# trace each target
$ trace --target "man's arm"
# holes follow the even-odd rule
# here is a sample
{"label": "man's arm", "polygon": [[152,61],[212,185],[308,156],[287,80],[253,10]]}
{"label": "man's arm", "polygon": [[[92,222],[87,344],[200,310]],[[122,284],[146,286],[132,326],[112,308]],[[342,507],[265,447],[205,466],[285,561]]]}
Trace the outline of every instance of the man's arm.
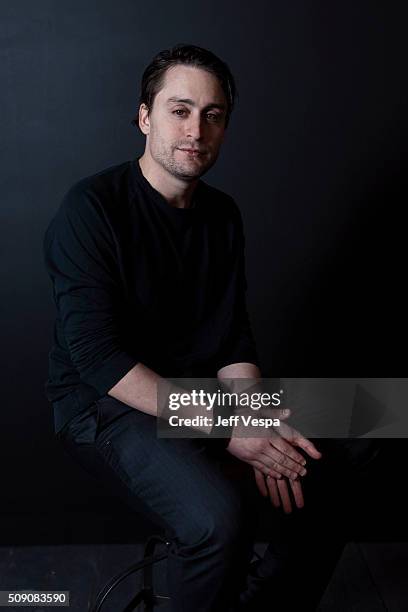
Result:
{"label": "man's arm", "polygon": [[220,380],[225,379],[261,379],[261,373],[259,367],[253,363],[241,362],[239,363],[234,363],[225,366],[219,369],[217,373],[217,376]]}
{"label": "man's arm", "polygon": [[[270,441],[276,451],[280,451],[280,455],[274,454],[274,459],[284,465],[289,469],[295,471],[295,478],[286,474],[287,478],[282,478],[280,473],[276,477],[272,473],[267,474],[261,465],[253,465],[256,483],[261,494],[270,497],[272,504],[276,507],[282,506],[285,513],[290,513],[292,509],[292,503],[289,491],[291,491],[295,505],[301,509],[304,505],[303,492],[299,475],[304,475],[305,460],[302,455],[293,448],[294,445],[301,446],[312,458],[319,459],[321,455],[310,441],[299,434],[293,435],[294,430],[289,427],[290,437],[284,431],[281,439],[275,435]],[[228,365],[220,369],[217,374],[218,378],[225,381],[230,389],[235,392],[240,393],[252,388],[261,381],[261,372],[257,365],[243,362]],[[242,442],[242,438],[234,438],[234,431],[226,449],[239,459],[245,451],[245,446],[250,446],[256,444],[254,439]],[[268,445],[262,452],[269,452]]]}
{"label": "man's arm", "polygon": [[[157,386],[166,384],[165,380],[156,373],[139,362],[113,387],[108,391],[108,395],[134,408],[154,416],[158,416],[157,393]],[[254,451],[254,456],[246,456],[246,452],[238,452],[235,447],[245,446],[243,438],[236,438],[234,442],[229,442],[230,452],[239,458],[255,466],[259,466],[263,473],[279,478],[283,475],[296,478],[302,466],[290,458],[299,456],[303,462],[303,457],[288,444],[283,450],[288,452],[286,459],[280,462],[274,462],[264,452],[257,448]],[[258,368],[253,364],[233,364],[219,372],[221,380],[223,373],[228,378],[233,375],[242,378],[247,374],[248,384],[253,383],[253,376],[260,373]],[[201,425],[196,428],[208,434],[212,428]],[[178,412],[180,416],[189,416],[190,407],[186,406],[183,415]],[[258,444],[259,439],[252,439],[253,443]],[[205,415],[205,406],[201,411]],[[168,391],[170,391],[170,383],[168,383]],[[293,472],[293,466],[298,470]],[[280,419],[284,416],[279,413]],[[195,407],[195,415],[198,409]]]}
{"label": "man's arm", "polygon": [[138,361],[138,347],[132,347],[132,352],[124,349],[119,330],[119,321],[122,295],[114,236],[101,204],[93,192],[80,182],[69,190],[44,236],[44,263],[53,285],[53,295],[58,314],[58,318],[72,363],[82,382],[94,388],[100,397],[106,394]]}
{"label": "man's arm", "polygon": [[[252,463],[258,487],[262,495],[269,495],[273,504],[281,497],[284,511],[290,511],[290,503],[286,479],[280,478],[282,474],[288,477],[296,505],[302,508],[304,501],[299,476],[306,474],[304,457],[293,446],[298,446],[315,459],[320,458],[320,454],[311,442],[291,428],[283,426],[279,436],[274,431],[270,439],[250,438],[250,430],[247,429],[245,437],[234,437],[234,429],[225,449],[240,459]],[[246,302],[247,283],[245,269],[245,240],[241,215],[237,207],[238,263],[237,298],[235,304],[232,331],[219,359],[217,377],[227,385],[230,391],[240,393],[261,382],[261,374],[258,364],[258,356],[249,318]],[[274,469],[279,474],[273,474]]]}
{"label": "man's arm", "polygon": [[[143,364],[139,362],[117,383],[108,391],[108,395],[136,409],[156,417],[160,415],[165,408],[167,403],[165,400],[162,406],[158,406],[158,389],[160,384],[162,392],[160,395],[164,399],[168,397],[170,393],[188,393],[185,389],[177,388],[155,372]],[[185,405],[180,405],[177,411],[178,418],[187,418],[192,417],[191,406]],[[205,405],[198,406],[194,405],[194,415],[208,416]],[[212,426],[201,423],[193,428],[206,434],[210,433]]]}
{"label": "man's arm", "polygon": [[[312,443],[295,430],[282,423],[279,432],[267,430],[269,435],[260,438],[255,427],[251,437],[251,427],[247,425],[243,431],[242,425],[234,426],[229,442],[225,449],[238,458],[250,463],[264,474],[276,476],[267,470],[275,470],[291,479],[295,479],[306,473],[304,456],[293,447],[298,446],[304,450],[311,456],[317,458],[319,453]],[[261,382],[261,373],[257,365],[250,363],[243,362],[228,365],[220,369],[217,374],[218,378],[226,383],[230,391],[239,394],[249,390]],[[282,413],[280,417],[282,421],[285,417]]]}
{"label": "man's arm", "polygon": [[139,362],[120,380],[108,391],[108,395],[134,408],[151,415],[158,416],[157,395],[157,388],[159,384],[164,382],[164,379],[151,369]]}

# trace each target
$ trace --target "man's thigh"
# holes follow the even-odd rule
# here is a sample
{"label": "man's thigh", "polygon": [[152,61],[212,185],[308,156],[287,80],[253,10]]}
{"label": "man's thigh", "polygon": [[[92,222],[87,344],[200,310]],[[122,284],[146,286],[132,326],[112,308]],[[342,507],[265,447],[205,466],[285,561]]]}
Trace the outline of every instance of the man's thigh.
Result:
{"label": "man's thigh", "polygon": [[90,473],[137,511],[143,512],[150,519],[161,524],[169,533],[187,541],[205,535],[199,532],[211,528],[218,531],[238,529],[238,524],[255,525],[258,510],[256,502],[259,498],[251,468],[225,452],[213,452],[205,439],[195,438],[170,439],[157,437],[155,417],[134,409],[106,395],[91,409],[73,420],[60,438],[66,450]]}

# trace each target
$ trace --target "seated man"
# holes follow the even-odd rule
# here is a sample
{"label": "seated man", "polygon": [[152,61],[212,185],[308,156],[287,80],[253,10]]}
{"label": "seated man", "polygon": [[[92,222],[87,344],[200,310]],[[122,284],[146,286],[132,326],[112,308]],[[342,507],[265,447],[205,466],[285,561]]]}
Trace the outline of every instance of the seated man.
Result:
{"label": "seated man", "polygon": [[[214,612],[237,608],[252,552],[259,492],[286,500],[290,493],[298,508],[304,506],[300,477],[306,475],[305,458],[319,459],[321,455],[313,443],[288,426],[281,435],[255,437],[230,434],[222,440],[213,440],[212,427],[203,430],[204,437],[174,439],[157,436],[157,388],[164,378],[199,377],[260,380],[261,375],[245,302],[244,237],[240,212],[232,198],[203,182],[200,178],[216,161],[234,103],[235,85],[227,65],[211,53],[198,47],[181,45],[157,55],[143,74],[138,124],[147,141],[142,156],[81,180],[70,189],[47,230],[44,242],[45,263],[52,282],[57,314],[46,393],[54,408],[56,433],[71,454],[133,507],[164,527],[173,544],[168,559],[168,587],[174,612]],[[230,479],[231,471],[240,475]]]}

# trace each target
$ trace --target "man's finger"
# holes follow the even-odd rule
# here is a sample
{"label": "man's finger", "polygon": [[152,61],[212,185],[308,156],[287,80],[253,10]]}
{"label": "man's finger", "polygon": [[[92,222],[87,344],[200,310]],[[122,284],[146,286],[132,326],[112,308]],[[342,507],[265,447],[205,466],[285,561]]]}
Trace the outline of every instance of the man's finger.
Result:
{"label": "man's finger", "polygon": [[283,475],[271,467],[257,460],[254,460],[249,462],[253,467],[258,469],[264,476],[269,476],[280,479]]}
{"label": "man's finger", "polygon": [[292,512],[292,504],[290,498],[289,491],[287,485],[286,478],[281,480],[277,481],[277,485],[284,512],[287,514]]}
{"label": "man's finger", "polygon": [[293,481],[291,479],[290,484],[295,503],[297,508],[303,508],[304,506],[304,499],[301,482],[300,479]]}
{"label": "man's finger", "polygon": [[268,489],[265,482],[265,477],[263,473],[256,468],[254,466],[254,470],[256,483],[260,492],[262,496],[267,497],[268,495]]}
{"label": "man's finger", "polygon": [[296,479],[298,476],[298,472],[294,470],[287,466],[290,460],[284,457],[284,455],[272,447],[270,447],[270,451],[260,452],[257,459],[270,469],[283,475],[289,478]]}
{"label": "man's finger", "polygon": [[315,446],[311,441],[304,437],[297,431],[293,439],[293,444],[300,447],[311,457],[315,459],[319,459],[322,457],[322,453],[319,452]]}
{"label": "man's finger", "polygon": [[267,477],[266,480],[267,487],[269,492],[269,496],[272,503],[274,507],[279,508],[281,504],[276,480],[272,477]]}
{"label": "man's finger", "polygon": [[262,455],[265,455],[269,457],[274,461],[285,469],[284,471],[276,466],[275,469],[277,469],[287,476],[295,479],[299,475],[304,476],[306,473],[306,468],[299,463],[293,460],[289,455],[275,447],[272,443],[263,451]]}
{"label": "man's finger", "polygon": [[[279,451],[285,455],[289,457],[296,463],[302,466],[306,466],[306,461],[304,458],[292,445],[282,438],[278,436],[274,436],[268,440],[271,445]],[[300,470],[298,470],[300,474]]]}

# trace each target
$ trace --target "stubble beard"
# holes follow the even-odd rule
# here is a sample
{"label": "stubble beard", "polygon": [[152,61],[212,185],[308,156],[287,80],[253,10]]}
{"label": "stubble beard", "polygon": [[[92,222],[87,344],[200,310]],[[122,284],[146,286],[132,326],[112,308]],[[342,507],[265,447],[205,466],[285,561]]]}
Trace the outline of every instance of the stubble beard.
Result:
{"label": "stubble beard", "polygon": [[[151,152],[153,159],[163,167],[168,172],[177,178],[187,181],[192,181],[198,179],[208,171],[215,163],[217,156],[211,157],[206,154],[199,163],[195,163],[193,159],[190,163],[188,160],[184,163],[176,159],[177,154],[176,150],[178,145],[164,146],[164,144],[158,145],[160,146],[152,147]],[[186,147],[186,144],[180,146]]]}

